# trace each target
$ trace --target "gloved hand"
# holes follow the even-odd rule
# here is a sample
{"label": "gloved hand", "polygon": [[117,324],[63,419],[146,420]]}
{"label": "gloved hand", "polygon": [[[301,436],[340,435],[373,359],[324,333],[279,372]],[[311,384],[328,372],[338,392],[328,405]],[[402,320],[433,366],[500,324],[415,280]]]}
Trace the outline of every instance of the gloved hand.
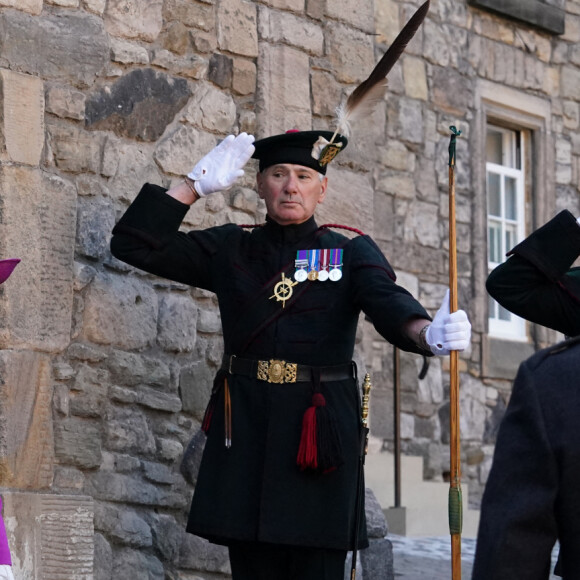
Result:
{"label": "gloved hand", "polygon": [[187,176],[195,182],[195,189],[200,196],[205,196],[211,193],[229,188],[236,180],[244,174],[243,168],[254,152],[254,137],[244,132],[236,136],[230,135],[199,161]]}
{"label": "gloved hand", "polygon": [[471,325],[464,310],[458,310],[454,313],[450,313],[450,306],[449,291],[448,289],[441,305],[425,334],[425,339],[434,355],[448,355],[451,350],[463,351],[469,346],[471,337]]}

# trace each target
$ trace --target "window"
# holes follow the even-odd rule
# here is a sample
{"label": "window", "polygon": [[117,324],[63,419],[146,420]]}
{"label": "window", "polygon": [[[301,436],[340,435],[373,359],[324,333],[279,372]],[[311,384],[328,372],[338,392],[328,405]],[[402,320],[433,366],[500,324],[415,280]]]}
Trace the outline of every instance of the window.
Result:
{"label": "window", "polygon": [[[521,132],[488,124],[486,135],[486,171],[488,259],[488,272],[505,260],[506,253],[525,237],[524,168],[523,140]],[[489,334],[494,337],[527,341],[525,321],[511,313],[489,297]]]}

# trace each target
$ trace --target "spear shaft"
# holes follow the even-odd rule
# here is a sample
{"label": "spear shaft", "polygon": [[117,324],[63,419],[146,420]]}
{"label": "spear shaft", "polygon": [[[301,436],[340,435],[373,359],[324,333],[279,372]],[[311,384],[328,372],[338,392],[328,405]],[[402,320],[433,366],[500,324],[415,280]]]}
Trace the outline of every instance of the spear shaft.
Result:
{"label": "spear shaft", "polygon": [[[461,472],[460,461],[459,397],[459,378],[458,351],[454,350],[450,352],[450,483],[448,509],[451,540],[451,558],[452,580],[461,580],[461,548],[462,514]],[[456,235],[455,192],[456,137],[462,133],[454,127],[450,126],[451,134],[449,149],[449,275],[450,299],[450,313],[458,310],[457,287],[457,258]]]}

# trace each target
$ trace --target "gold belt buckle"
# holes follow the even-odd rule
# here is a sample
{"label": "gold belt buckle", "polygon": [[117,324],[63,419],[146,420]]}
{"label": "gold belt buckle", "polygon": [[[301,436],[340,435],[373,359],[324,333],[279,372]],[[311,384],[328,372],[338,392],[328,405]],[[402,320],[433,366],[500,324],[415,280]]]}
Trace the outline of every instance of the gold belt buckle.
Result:
{"label": "gold belt buckle", "polygon": [[287,383],[296,383],[297,363],[288,363],[282,360],[272,359],[269,361],[258,361],[257,378],[260,380],[278,384]]}

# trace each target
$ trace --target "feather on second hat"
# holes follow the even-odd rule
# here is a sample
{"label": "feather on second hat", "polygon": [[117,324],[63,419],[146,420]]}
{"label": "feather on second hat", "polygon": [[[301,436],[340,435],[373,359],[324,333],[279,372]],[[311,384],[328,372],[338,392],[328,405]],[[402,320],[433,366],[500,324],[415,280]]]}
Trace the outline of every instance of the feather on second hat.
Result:
{"label": "feather on second hat", "polygon": [[252,157],[259,160],[259,170],[261,171],[273,165],[286,163],[305,166],[311,168],[324,175],[328,164],[340,152],[346,148],[348,141],[343,135],[336,135],[332,143],[333,132],[324,130],[316,131],[300,131],[292,130],[285,133],[265,138],[254,142],[255,151]]}

